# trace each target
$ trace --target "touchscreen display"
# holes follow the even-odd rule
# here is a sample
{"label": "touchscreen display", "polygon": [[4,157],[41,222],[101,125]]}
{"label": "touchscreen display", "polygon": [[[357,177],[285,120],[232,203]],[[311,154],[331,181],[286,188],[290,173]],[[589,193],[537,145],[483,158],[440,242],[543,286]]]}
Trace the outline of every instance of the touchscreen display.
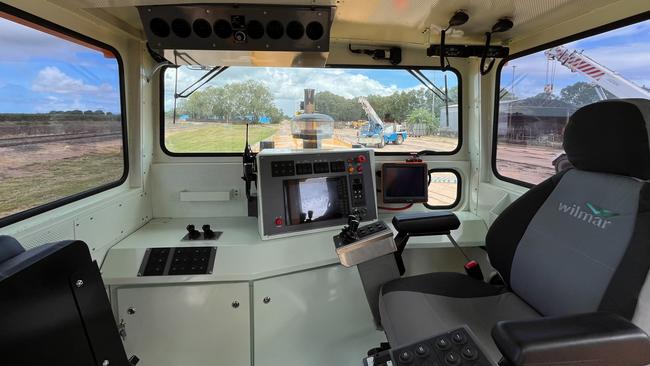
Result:
{"label": "touchscreen display", "polygon": [[331,177],[329,178],[321,177],[317,178],[288,180],[284,180],[284,190],[287,213],[287,224],[292,225],[336,219],[347,216],[347,186],[346,177]]}
{"label": "touchscreen display", "polygon": [[382,189],[385,202],[426,202],[428,194],[427,189],[427,167],[423,164],[385,164],[382,168]]}

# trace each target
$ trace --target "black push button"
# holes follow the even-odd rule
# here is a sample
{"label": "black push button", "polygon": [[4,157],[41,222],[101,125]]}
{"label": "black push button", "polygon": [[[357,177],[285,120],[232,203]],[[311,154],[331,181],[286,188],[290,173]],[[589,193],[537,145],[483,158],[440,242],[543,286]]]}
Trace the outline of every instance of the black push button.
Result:
{"label": "black push button", "polygon": [[401,363],[407,364],[412,362],[414,358],[413,354],[409,351],[405,351],[407,350],[400,352],[399,359]]}
{"label": "black push button", "polygon": [[473,360],[477,358],[477,352],[474,348],[469,345],[465,345],[462,349],[461,353],[462,357],[467,359],[469,360]]}
{"label": "black push button", "polygon": [[447,338],[443,337],[440,337],[436,342],[436,347],[440,349],[441,350],[445,350],[449,349],[451,345]]}
{"label": "black push button", "polygon": [[464,344],[467,342],[467,338],[466,337],[462,332],[458,331],[452,335],[452,341],[457,344]]}
{"label": "black push button", "polygon": [[425,357],[429,355],[430,354],[430,350],[428,346],[423,344],[418,344],[415,349],[415,352],[417,356],[421,357]]}
{"label": "black push button", "polygon": [[460,363],[461,361],[460,356],[456,353],[452,351],[452,352],[447,353],[445,357],[445,362],[450,365],[456,365]]}

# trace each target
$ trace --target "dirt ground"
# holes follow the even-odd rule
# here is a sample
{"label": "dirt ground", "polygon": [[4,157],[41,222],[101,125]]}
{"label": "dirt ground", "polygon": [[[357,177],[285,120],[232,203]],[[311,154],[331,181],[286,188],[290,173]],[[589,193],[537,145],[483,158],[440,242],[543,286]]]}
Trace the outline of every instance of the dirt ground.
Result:
{"label": "dirt ground", "polygon": [[532,146],[502,143],[498,144],[496,164],[498,172],[503,176],[534,184],[539,183],[555,174],[555,169],[552,164],[553,160],[563,153],[563,149],[557,149],[549,147]]}

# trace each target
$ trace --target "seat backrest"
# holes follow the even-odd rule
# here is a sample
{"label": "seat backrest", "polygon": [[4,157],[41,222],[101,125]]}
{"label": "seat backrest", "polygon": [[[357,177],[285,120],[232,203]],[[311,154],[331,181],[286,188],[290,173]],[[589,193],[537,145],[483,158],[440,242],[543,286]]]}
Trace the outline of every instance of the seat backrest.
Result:
{"label": "seat backrest", "polygon": [[0,281],[0,354],[4,364],[39,366],[52,365],[94,365],[129,366],[97,264],[92,261],[87,245],[80,241],[66,241],[47,244],[25,251],[15,239],[0,235]]}
{"label": "seat backrest", "polygon": [[650,268],[650,186],[647,182],[650,177],[650,100],[628,99],[599,102],[583,107],[572,115],[565,130],[564,147],[568,158],[575,168],[558,174],[529,190],[502,213],[490,229],[486,239],[487,247],[491,262],[516,294],[543,315],[552,316],[597,311],[611,311],[632,320],[637,308],[637,302]]}

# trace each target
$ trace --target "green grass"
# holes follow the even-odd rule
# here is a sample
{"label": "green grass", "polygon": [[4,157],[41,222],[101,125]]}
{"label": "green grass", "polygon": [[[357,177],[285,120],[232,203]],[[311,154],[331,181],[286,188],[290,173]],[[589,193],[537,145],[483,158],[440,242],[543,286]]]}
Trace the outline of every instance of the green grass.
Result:
{"label": "green grass", "polygon": [[[221,123],[211,123],[200,127],[185,131],[166,132],[165,143],[168,150],[178,153],[201,152],[241,152],[244,148],[246,126]],[[274,135],[278,129],[278,125],[251,125],[249,132],[249,143],[253,145]]]}
{"label": "green grass", "polygon": [[123,162],[122,153],[94,153],[79,157],[40,163],[33,163],[20,169],[24,176],[16,177],[0,178],[0,217],[2,217],[41,205],[116,181],[121,177],[123,170]]}

